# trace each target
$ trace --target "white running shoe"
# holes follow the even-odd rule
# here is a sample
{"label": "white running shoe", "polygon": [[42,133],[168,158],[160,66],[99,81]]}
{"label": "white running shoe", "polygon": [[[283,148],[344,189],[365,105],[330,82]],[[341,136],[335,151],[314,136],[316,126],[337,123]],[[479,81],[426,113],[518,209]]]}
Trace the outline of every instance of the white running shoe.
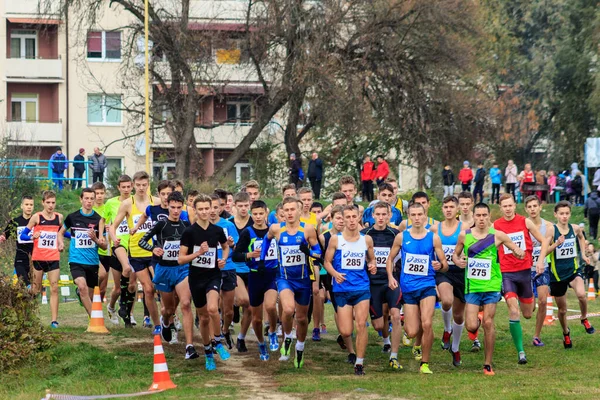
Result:
{"label": "white running shoe", "polygon": [[134,316],[132,313],[130,316],[131,324],[134,326],[138,325],[137,324],[136,319],[135,321]]}
{"label": "white running shoe", "polygon": [[107,306],[107,311],[109,319],[110,322],[115,325],[119,325],[119,318],[116,309],[112,308],[109,306]]}

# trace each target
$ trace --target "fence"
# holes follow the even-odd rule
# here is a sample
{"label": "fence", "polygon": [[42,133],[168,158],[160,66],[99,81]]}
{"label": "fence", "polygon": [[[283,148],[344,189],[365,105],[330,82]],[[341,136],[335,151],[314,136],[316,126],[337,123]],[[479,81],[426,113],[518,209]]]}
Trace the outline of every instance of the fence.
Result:
{"label": "fence", "polygon": [[67,164],[67,170],[73,164],[86,164],[82,178],[53,177],[52,168],[51,163],[57,161],[43,160],[11,159],[0,159],[0,179],[7,179],[11,181],[21,178],[26,177],[37,180],[49,180],[66,182],[69,181],[73,182],[81,181],[83,187],[87,187],[89,183],[88,168],[93,163],[90,161],[75,161],[71,160],[61,161]]}

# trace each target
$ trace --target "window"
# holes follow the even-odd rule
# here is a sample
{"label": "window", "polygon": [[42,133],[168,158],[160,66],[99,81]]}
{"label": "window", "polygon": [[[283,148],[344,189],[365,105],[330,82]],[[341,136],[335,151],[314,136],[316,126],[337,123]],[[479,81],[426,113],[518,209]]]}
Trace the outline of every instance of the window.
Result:
{"label": "window", "polygon": [[111,32],[101,31],[89,31],[87,39],[87,58],[91,60],[121,60],[121,32],[109,31]]}
{"label": "window", "polygon": [[37,51],[37,31],[33,30],[12,30],[10,37],[10,58],[20,58],[35,59]]}
{"label": "window", "polygon": [[226,104],[227,118],[227,123],[248,123],[252,122],[254,118],[253,105],[251,98],[234,98],[230,100],[227,100]]}
{"label": "window", "polygon": [[11,121],[36,122],[38,121],[38,98],[37,94],[15,94],[17,93],[11,95]]}
{"label": "window", "polygon": [[120,125],[122,122],[121,99],[121,95],[88,94],[88,124],[97,125]]}
{"label": "window", "polygon": [[108,180],[110,176],[114,176],[111,174],[116,174],[112,171],[116,170],[120,172],[118,173],[123,173],[122,164],[122,158],[113,158],[107,157],[107,166],[106,170],[104,174],[104,183],[107,184],[109,183]]}

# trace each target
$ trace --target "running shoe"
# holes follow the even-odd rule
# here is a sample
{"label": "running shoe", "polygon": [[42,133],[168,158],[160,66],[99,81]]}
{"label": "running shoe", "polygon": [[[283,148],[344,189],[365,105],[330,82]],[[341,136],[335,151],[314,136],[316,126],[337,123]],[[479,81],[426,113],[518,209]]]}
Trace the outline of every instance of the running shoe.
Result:
{"label": "running shoe", "polygon": [[278,337],[279,337],[283,336],[282,327],[282,325],[280,324],[278,324],[277,330],[276,332]]}
{"label": "running shoe", "polygon": [[[162,329],[160,325],[158,325],[154,327],[152,334],[155,335],[161,335],[164,340],[168,342],[169,340],[170,342],[171,336],[170,338],[170,330],[168,328]],[[165,331],[169,330],[167,331],[169,331],[168,333],[162,333]],[[167,339],[168,337],[168,341]]]}
{"label": "running shoe", "polygon": [[193,345],[189,345],[186,348],[185,360],[195,359],[199,357],[199,355],[195,349]]}
{"label": "running shoe", "polygon": [[230,358],[230,354],[229,353],[222,344],[222,343],[219,342],[214,348],[215,351],[219,356],[222,361],[225,361],[229,359]]}
{"label": "running shoe", "polygon": [[211,371],[216,370],[216,363],[213,354],[206,354],[205,357],[205,366],[207,371]]}
{"label": "running shoe", "polygon": [[336,340],[336,341],[342,350],[346,350],[347,348],[344,341],[343,337],[340,335],[339,334]]}
{"label": "running shoe", "polygon": [[472,345],[471,350],[469,351],[474,352],[479,352],[481,349],[481,344],[479,340],[478,339],[474,339]]}
{"label": "running shoe", "polygon": [[593,334],[595,333],[595,329],[589,322],[587,318],[581,320],[581,323],[584,327],[587,334]]}
{"label": "running shoe", "polygon": [[536,347],[541,347],[546,345],[541,341],[541,339],[539,337],[534,337],[533,340],[533,345]]}
{"label": "running shoe", "polygon": [[382,353],[389,353],[391,350],[391,344],[384,344],[382,348]]}
{"label": "running shoe", "polygon": [[269,333],[269,326],[267,325],[265,326],[264,327],[263,336],[267,337]]}
{"label": "running shoe", "polygon": [[364,368],[365,367],[361,364],[356,364],[354,367],[355,375],[360,376],[361,376],[365,375]]}
{"label": "running shoe", "polygon": [[279,346],[277,334],[275,333],[269,333],[268,338],[269,336],[269,343],[270,341],[269,347],[270,351],[274,352],[278,350],[279,350]]}
{"label": "running shoe", "polygon": [[528,361],[527,361],[526,357],[525,352],[519,352],[519,357],[518,364],[522,365],[527,364]]}
{"label": "running shoe", "polygon": [[108,317],[110,322],[115,325],[119,325],[119,321],[117,312],[115,308],[111,308],[109,305],[107,308]]}
{"label": "running shoe", "polygon": [[131,323],[133,326],[137,326],[137,323],[135,319],[133,314],[131,314],[130,317]]}
{"label": "running shoe", "polygon": [[413,346],[412,351],[413,356],[416,361],[421,361],[422,359],[422,347],[420,346]]}
{"label": "running shoe", "polygon": [[448,350],[452,356],[452,360],[453,364],[455,367],[459,367],[462,363],[461,357],[460,355],[460,351],[454,352],[453,352],[451,348]]}
{"label": "running shoe", "polygon": [[327,329],[325,324],[321,324],[321,334],[324,335],[328,333],[327,330]]}
{"label": "running shoe", "polygon": [[399,364],[398,359],[394,357],[389,359],[389,365],[392,369],[396,370],[400,370],[403,369],[402,365]]}
{"label": "running shoe", "polygon": [[80,292],[78,287],[76,287],[75,291],[77,299],[78,299],[79,305],[83,307],[83,304],[81,298]]}
{"label": "running shoe", "polygon": [[420,367],[419,372],[422,374],[431,374],[434,373],[430,370],[429,365],[428,363],[423,363]]}
{"label": "running shoe", "polygon": [[406,333],[403,333],[402,342],[403,346],[407,347],[411,347],[413,343],[412,339],[407,337]]}
{"label": "running shoe", "polygon": [[351,364],[351,365],[355,364],[357,357],[355,353],[349,353],[347,359],[347,363]]}
{"label": "running shoe", "polygon": [[230,351],[233,347],[233,345],[230,332],[226,332],[222,334],[225,340],[225,344]]}
{"label": "running shoe", "polygon": [[441,343],[442,350],[449,350],[451,345],[450,340],[452,333],[453,332],[448,332],[444,331],[442,339],[442,345]]}
{"label": "running shoe", "polygon": [[318,328],[314,328],[313,331],[312,336],[312,340],[315,341],[321,341],[320,333],[320,329]]}
{"label": "running shoe", "polygon": [[283,345],[280,350],[281,357],[280,355],[279,361],[288,361],[290,357],[290,352],[291,348],[292,340],[291,338],[286,338]]}
{"label": "running shoe", "polygon": [[56,321],[52,321],[50,325],[51,328],[56,329],[59,327],[59,323]]}
{"label": "running shoe", "polygon": [[563,332],[563,344],[565,349],[569,349],[572,348],[572,343],[570,335],[570,328],[567,334],[564,334]]}
{"label": "running shoe", "polygon": [[173,323],[175,326],[175,328],[178,332],[182,330],[182,324],[180,320],[176,314],[174,314],[173,317]]}
{"label": "running shoe", "polygon": [[242,339],[238,338],[237,340],[236,347],[238,351],[238,352],[243,353],[248,352],[248,350],[245,343],[245,339]]}
{"label": "running shoe", "polygon": [[264,344],[259,344],[259,346],[260,360],[264,361],[268,361],[269,359],[269,354],[267,350],[266,344],[262,343]]}
{"label": "running shoe", "polygon": [[120,307],[118,311],[118,314],[121,319],[123,319],[125,327],[128,328],[132,328],[133,326],[131,321],[131,317],[123,307]]}
{"label": "running shoe", "polygon": [[143,323],[143,327],[146,328],[151,328],[152,326],[149,316],[144,316]]}
{"label": "running shoe", "polygon": [[296,355],[294,359],[294,367],[298,369],[302,367],[304,363],[303,352],[305,351],[297,350],[296,351]]}
{"label": "running shoe", "polygon": [[483,371],[484,375],[490,376],[494,376],[495,374],[491,366],[489,365],[484,365],[483,367]]}

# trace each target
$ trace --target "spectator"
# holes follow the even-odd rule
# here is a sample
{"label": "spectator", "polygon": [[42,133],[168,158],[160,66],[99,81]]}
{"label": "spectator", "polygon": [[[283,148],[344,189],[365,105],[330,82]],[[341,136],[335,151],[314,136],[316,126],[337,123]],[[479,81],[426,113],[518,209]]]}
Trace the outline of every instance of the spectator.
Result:
{"label": "spectator", "polygon": [[574,200],[575,205],[579,206],[583,204],[583,180],[581,171],[577,170],[572,180],[571,184],[571,188],[575,197]]}
{"label": "spectator", "polygon": [[63,183],[64,177],[64,171],[68,168],[68,164],[66,156],[62,152],[61,147],[57,147],[56,152],[51,156],[50,161],[50,168],[52,171],[52,179],[55,186],[58,190],[62,190],[64,185]]}
{"label": "spectator", "polygon": [[550,187],[549,196],[549,202],[551,202],[555,187],[557,186],[557,178],[553,170],[549,170],[548,172],[548,176],[547,183]]}
{"label": "spectator", "polygon": [[589,225],[589,229],[590,235],[593,240],[596,240],[598,232],[598,224],[600,217],[600,197],[598,191],[593,191],[587,199],[584,205],[584,217],[588,219]]}
{"label": "spectator", "polygon": [[[546,172],[545,170],[541,170],[536,173],[535,177],[535,181],[536,185],[547,185]],[[545,195],[546,192],[540,191],[536,191],[536,195],[540,200],[543,204],[547,202]]]}
{"label": "spectator", "polygon": [[390,172],[388,163],[387,162],[382,155],[378,155],[377,158],[377,163],[376,174],[375,172],[377,186],[378,186],[385,182]]}
{"label": "spectator", "polygon": [[374,197],[373,188],[373,181],[375,178],[375,172],[374,164],[371,160],[369,155],[365,155],[361,169],[362,193],[362,200],[372,202]]}
{"label": "spectator", "polygon": [[289,176],[289,182],[294,184],[298,189],[301,185],[301,181],[300,177],[301,169],[301,164],[300,160],[297,160],[295,153],[291,153],[289,157],[290,159],[290,167],[288,172]]}
{"label": "spectator", "polygon": [[592,185],[597,189],[600,187],[600,168],[598,168],[595,173],[593,179]]}
{"label": "spectator", "polygon": [[599,283],[600,277],[600,252],[595,250],[594,246],[591,242],[587,247],[587,252],[591,262],[594,267],[593,276],[595,292],[600,295]]}
{"label": "spectator", "polygon": [[454,195],[455,176],[454,175],[450,166],[448,165],[447,164],[442,172],[443,183],[444,189],[444,198],[448,196],[450,196]]}
{"label": "spectator", "polygon": [[106,158],[100,151],[98,147],[94,147],[94,154],[90,157],[90,161],[93,161],[91,166],[93,174],[93,178],[92,180],[94,184],[96,181],[103,182],[104,174],[105,169],[106,170],[107,166],[107,162]]}
{"label": "spectator", "polygon": [[312,190],[316,200],[320,200],[320,192],[322,183],[323,171],[323,163],[316,152],[313,152],[311,160],[309,163],[307,176],[310,181]]}
{"label": "spectator", "polygon": [[513,161],[514,160],[508,160],[508,164],[505,169],[506,185],[506,193],[511,193],[516,200],[516,194],[517,172],[517,168]]}
{"label": "spectator", "polygon": [[85,148],[80,148],[78,154],[74,158],[73,168],[74,168],[74,180],[72,185],[72,189],[80,189],[82,186],[82,178],[86,167],[84,155],[85,155]]}
{"label": "spectator", "polygon": [[[483,202],[484,198],[483,194],[483,188],[485,181],[486,170],[485,169],[482,162],[478,162],[478,168],[476,172],[474,180],[475,186],[473,193],[475,204],[479,202]],[[479,200],[477,199],[479,194]]]}
{"label": "spectator", "polygon": [[494,163],[492,168],[490,170],[490,176],[492,184],[492,189],[491,204],[499,204],[499,196],[501,184],[502,175],[497,163]]}
{"label": "spectator", "polygon": [[471,191],[471,183],[473,179],[473,173],[469,166],[469,161],[464,161],[463,166],[459,173],[458,179],[461,183],[462,189],[462,191]]}

